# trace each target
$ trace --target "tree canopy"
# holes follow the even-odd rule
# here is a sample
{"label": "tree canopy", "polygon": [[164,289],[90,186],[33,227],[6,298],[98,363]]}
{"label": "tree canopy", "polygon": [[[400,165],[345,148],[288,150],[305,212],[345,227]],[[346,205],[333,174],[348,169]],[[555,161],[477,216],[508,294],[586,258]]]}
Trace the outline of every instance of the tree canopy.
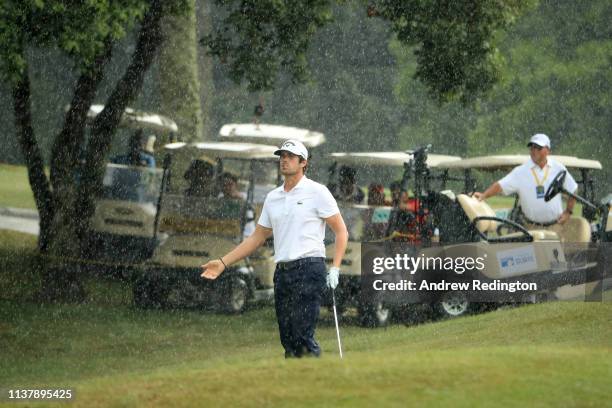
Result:
{"label": "tree canopy", "polygon": [[[400,42],[414,47],[417,66],[415,77],[423,82],[434,97],[441,101],[459,98],[467,101],[488,90],[498,78],[498,51],[494,42],[497,31],[507,26],[522,12],[528,2],[524,0],[500,0],[495,2],[484,0],[461,2],[446,0],[378,0],[368,4],[360,2],[364,13],[388,21]],[[330,21],[332,1],[328,0],[312,0],[299,2],[276,0],[263,1],[241,0],[218,0],[217,2],[226,13],[221,25],[214,32],[203,39],[204,44],[229,67],[229,74],[237,82],[246,80],[249,90],[269,90],[274,86],[279,70],[287,71],[295,81],[302,81],[308,71],[306,53],[316,29]]]}

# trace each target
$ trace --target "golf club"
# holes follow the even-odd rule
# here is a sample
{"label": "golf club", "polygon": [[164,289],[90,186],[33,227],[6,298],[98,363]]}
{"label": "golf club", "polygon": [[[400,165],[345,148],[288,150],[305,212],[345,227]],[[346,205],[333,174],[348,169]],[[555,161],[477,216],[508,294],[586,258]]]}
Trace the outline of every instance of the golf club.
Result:
{"label": "golf club", "polygon": [[332,289],[332,294],[333,308],[335,324],[337,336],[339,352],[340,357],[342,360],[343,356],[342,347],[341,342],[339,328],[337,312],[335,296],[335,291],[336,290]]}

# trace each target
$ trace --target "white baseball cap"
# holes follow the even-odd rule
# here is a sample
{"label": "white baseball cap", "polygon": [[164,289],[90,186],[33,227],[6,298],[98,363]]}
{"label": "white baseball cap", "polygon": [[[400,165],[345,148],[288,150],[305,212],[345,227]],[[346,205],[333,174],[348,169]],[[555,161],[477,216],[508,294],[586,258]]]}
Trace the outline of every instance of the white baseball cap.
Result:
{"label": "white baseball cap", "polygon": [[539,133],[532,136],[528,144],[527,143],[528,148],[531,144],[534,144],[541,147],[546,147],[551,148],[551,144],[550,140],[548,136],[542,133]]}
{"label": "white baseball cap", "polygon": [[308,152],[306,148],[303,143],[294,139],[288,139],[282,143],[278,150],[273,153],[280,156],[282,151],[287,151],[291,153],[302,157],[303,159],[308,160]]}

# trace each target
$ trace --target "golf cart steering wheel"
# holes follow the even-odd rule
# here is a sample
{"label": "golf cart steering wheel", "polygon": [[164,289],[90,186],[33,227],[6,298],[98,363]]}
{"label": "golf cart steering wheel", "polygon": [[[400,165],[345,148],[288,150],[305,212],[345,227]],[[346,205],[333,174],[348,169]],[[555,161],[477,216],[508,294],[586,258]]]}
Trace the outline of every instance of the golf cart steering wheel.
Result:
{"label": "golf cart steering wheel", "polygon": [[551,200],[559,193],[563,190],[563,186],[564,182],[567,172],[565,170],[558,173],[553,180],[549,186],[545,194],[544,198],[545,202],[549,202]]}

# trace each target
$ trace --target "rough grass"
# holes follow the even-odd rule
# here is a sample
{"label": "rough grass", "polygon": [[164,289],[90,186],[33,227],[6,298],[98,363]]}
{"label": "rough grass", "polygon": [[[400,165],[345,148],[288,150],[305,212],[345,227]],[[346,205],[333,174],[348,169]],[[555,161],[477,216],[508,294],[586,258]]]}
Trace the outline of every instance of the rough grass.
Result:
{"label": "rough grass", "polygon": [[[582,406],[612,406],[609,392],[612,381],[612,303],[559,302],[499,310],[487,314],[410,327],[395,325],[385,329],[367,330],[341,322],[345,359],[338,359],[333,321],[326,312],[317,331],[324,353],[322,359],[283,360],[272,307],[255,308],[238,317],[192,311],[143,311],[132,308],[129,284],[99,279],[88,283],[91,296],[87,303],[79,305],[43,305],[13,297],[0,301],[0,383],[4,387],[72,387],[77,391],[73,406],[365,406]],[[8,253],[24,259],[31,257],[34,243],[26,234],[2,233],[0,239],[3,260]],[[7,267],[24,274],[28,266],[3,261],[0,279],[0,290],[6,290]],[[24,298],[34,292],[23,291]]]}
{"label": "rough grass", "polygon": [[28,179],[26,168],[22,166],[4,164],[0,164],[0,206],[36,209],[34,199]]}

